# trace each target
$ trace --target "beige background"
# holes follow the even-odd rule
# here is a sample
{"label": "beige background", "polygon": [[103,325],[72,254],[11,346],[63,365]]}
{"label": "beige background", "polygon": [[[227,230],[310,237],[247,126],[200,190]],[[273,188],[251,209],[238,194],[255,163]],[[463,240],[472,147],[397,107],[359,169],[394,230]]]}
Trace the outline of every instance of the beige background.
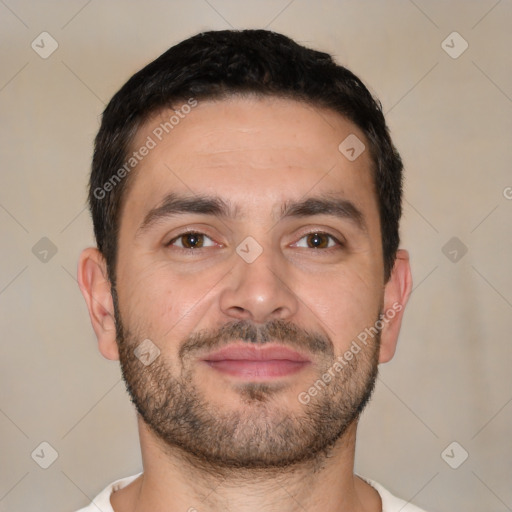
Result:
{"label": "beige background", "polygon": [[[84,203],[93,141],[104,105],[131,74],[181,39],[206,29],[266,27],[333,54],[367,83],[382,101],[394,139],[406,163],[406,200],[402,229],[403,247],[410,249],[415,284],[395,359],[383,367],[376,394],[360,425],[356,470],[432,512],[503,512],[512,510],[512,389],[510,320],[512,311],[512,175],[511,171],[512,95],[512,1],[473,1],[409,0],[378,1],[232,0],[145,1],[55,1],[1,0],[0,5],[0,137],[1,159],[0,215],[2,247],[0,266],[0,317],[2,338],[0,364],[0,511],[68,512],[85,505],[110,481],[141,470],[135,418],[116,363],[104,360],[98,353],[86,308],[75,280],[79,250],[93,243],[91,222]],[[45,60],[30,47],[42,31],[48,31],[60,46]],[[58,459],[45,471],[30,456],[44,440],[58,452]],[[470,46],[459,58],[451,58],[441,44],[455,30]],[[42,237],[50,238],[58,252],[43,263],[31,250]],[[454,470],[440,456],[453,440],[461,445],[448,453],[453,465],[466,449],[470,457]],[[442,248],[454,236],[468,248],[460,261],[460,248]],[[463,41],[452,36],[446,41],[452,53],[462,48]]]}

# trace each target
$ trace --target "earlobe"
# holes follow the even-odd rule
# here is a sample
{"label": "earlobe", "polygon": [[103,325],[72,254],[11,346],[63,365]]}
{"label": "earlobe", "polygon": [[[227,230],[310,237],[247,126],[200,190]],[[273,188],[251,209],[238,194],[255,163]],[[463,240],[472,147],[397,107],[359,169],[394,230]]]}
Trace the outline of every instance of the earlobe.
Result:
{"label": "earlobe", "polygon": [[111,285],[107,275],[105,259],[97,248],[87,248],[81,253],[78,265],[78,278],[79,286],[86,302],[88,309],[92,325],[98,340],[98,347],[103,356],[112,360],[118,360],[119,356],[116,338],[116,333],[113,303],[111,291]]}
{"label": "earlobe", "polygon": [[379,363],[385,363],[392,359],[395,352],[399,334],[404,311],[412,289],[412,278],[409,260],[409,254],[405,249],[398,250],[391,276],[385,286],[384,292],[383,317],[383,327],[381,333],[381,338],[379,358]]}

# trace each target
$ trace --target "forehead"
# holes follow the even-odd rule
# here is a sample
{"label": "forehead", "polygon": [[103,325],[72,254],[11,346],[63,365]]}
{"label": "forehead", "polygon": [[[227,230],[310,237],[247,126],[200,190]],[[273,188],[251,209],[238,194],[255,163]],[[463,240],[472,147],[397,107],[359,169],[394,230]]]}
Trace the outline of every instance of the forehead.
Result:
{"label": "forehead", "polygon": [[355,137],[367,146],[364,134],[352,123],[337,113],[292,100],[278,98],[234,97],[218,101],[201,101],[191,108],[174,107],[180,115],[168,109],[153,116],[139,129],[132,143],[131,151],[139,152],[145,146],[150,148],[136,165],[124,204],[130,204],[130,214],[142,213],[154,207],[170,192],[184,192],[188,194],[208,194],[226,197],[237,206],[241,214],[252,205],[260,210],[268,203],[274,211],[278,204],[290,199],[299,199],[310,191],[316,193],[339,193],[352,199],[355,203],[376,202],[371,170],[372,164],[368,149],[351,162],[338,148],[347,137]]}

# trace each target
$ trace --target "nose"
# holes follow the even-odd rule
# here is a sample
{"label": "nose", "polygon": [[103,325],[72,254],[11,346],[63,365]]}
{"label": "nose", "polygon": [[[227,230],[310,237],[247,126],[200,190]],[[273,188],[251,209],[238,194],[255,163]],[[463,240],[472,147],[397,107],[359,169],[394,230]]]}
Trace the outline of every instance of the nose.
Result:
{"label": "nose", "polygon": [[254,323],[261,324],[275,319],[285,320],[294,316],[298,309],[298,299],[291,287],[290,279],[284,264],[279,265],[278,255],[272,255],[270,249],[266,249],[252,264],[245,261],[236,254],[237,259],[234,268],[225,282],[225,286],[220,295],[220,306],[223,313],[231,319],[238,320],[249,320]]}

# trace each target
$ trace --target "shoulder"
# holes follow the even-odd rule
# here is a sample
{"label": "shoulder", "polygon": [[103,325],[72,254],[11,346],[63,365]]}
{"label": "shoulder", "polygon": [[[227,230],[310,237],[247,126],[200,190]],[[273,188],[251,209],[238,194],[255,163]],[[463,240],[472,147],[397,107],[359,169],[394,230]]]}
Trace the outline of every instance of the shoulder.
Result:
{"label": "shoulder", "polygon": [[98,512],[98,509],[104,512],[114,512],[111,505],[110,498],[112,493],[125,487],[139,477],[143,473],[138,473],[138,474],[116,480],[110,484],[95,497],[89,505],[75,512]]}
{"label": "shoulder", "polygon": [[413,504],[397,497],[392,494],[379,483],[358,475],[361,478],[373,487],[380,495],[382,503],[382,512],[427,512]]}

